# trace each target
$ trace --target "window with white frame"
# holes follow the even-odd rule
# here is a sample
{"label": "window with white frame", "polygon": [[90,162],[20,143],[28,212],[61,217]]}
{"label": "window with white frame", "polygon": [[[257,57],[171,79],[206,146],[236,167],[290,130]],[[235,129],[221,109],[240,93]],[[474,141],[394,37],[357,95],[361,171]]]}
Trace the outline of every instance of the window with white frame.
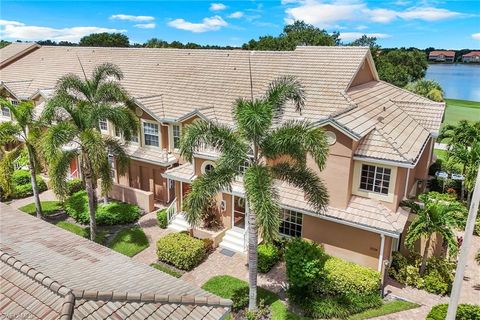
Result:
{"label": "window with white frame", "polygon": [[280,215],[281,222],[279,232],[282,235],[292,237],[301,237],[302,233],[302,229],[303,215],[302,213],[286,209],[282,209]]}
{"label": "window with white frame", "polygon": [[9,100],[11,104],[15,106],[19,105],[20,102],[17,100],[11,99]]}
{"label": "window with white frame", "polygon": [[206,161],[202,163],[201,170],[202,174],[205,174],[210,172],[214,170],[214,163],[210,161]]}
{"label": "window with white frame", "polygon": [[116,137],[121,138],[122,138],[122,134],[120,130],[116,125],[115,128],[114,133]]}
{"label": "window with white frame", "polygon": [[361,176],[360,183],[360,189],[373,192],[387,195],[389,193],[389,189],[391,174],[391,169],[372,165],[362,164]]}
{"label": "window with white frame", "polygon": [[154,146],[159,147],[159,125],[154,123],[147,122],[143,122],[143,126],[144,142],[146,146]]}
{"label": "window with white frame", "polygon": [[180,125],[172,125],[173,147],[175,149],[179,149],[180,147],[180,137],[181,133],[180,129]]}
{"label": "window with white frame", "polygon": [[1,109],[1,114],[3,117],[7,117],[10,118],[11,116],[10,109],[4,106],[2,106]]}
{"label": "window with white frame", "polygon": [[99,126],[101,131],[108,131],[108,123],[106,119],[100,119],[99,122]]}
{"label": "window with white frame", "polygon": [[245,160],[245,162],[241,165],[239,167],[239,171],[242,176],[244,175],[248,167],[250,166],[251,162],[250,160]]}

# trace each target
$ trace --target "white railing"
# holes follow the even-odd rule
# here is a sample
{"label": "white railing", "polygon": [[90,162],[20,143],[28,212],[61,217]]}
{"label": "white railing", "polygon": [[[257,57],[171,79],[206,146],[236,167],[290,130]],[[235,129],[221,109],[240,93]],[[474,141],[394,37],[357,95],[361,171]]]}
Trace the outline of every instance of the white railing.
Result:
{"label": "white railing", "polygon": [[170,224],[174,218],[177,213],[176,198],[171,202],[171,203],[167,209],[167,224]]}

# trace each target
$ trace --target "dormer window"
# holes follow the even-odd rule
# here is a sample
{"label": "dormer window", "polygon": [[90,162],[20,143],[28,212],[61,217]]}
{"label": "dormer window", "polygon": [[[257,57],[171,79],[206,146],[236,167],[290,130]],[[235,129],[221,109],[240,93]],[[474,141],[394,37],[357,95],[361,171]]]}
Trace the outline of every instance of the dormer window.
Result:
{"label": "dormer window", "polygon": [[373,192],[387,195],[389,193],[389,189],[391,174],[391,169],[372,165],[362,164],[360,187],[361,190],[369,191]]}

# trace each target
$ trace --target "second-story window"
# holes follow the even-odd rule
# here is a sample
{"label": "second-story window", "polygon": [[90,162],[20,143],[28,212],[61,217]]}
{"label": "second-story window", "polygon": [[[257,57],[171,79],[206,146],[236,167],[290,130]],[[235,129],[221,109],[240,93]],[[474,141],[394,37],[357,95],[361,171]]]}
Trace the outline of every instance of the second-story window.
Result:
{"label": "second-story window", "polygon": [[174,125],[172,126],[173,136],[173,145],[174,149],[179,149],[180,147],[180,134],[181,134],[180,130],[180,126],[178,125]]}
{"label": "second-story window", "polygon": [[6,107],[3,107],[2,105],[1,110],[1,114],[3,117],[7,117],[10,118],[11,116],[10,109]]}
{"label": "second-story window", "polygon": [[391,175],[391,169],[382,167],[363,164],[361,172],[360,189],[374,192],[384,194],[388,194]]}
{"label": "second-story window", "polygon": [[279,234],[292,237],[301,237],[302,233],[303,215],[302,213],[286,209],[282,209],[280,215],[281,223],[279,229]]}
{"label": "second-story window", "polygon": [[101,131],[108,131],[108,123],[106,119],[102,119],[100,120],[99,121],[99,126]]}
{"label": "second-story window", "polygon": [[154,146],[159,147],[159,128],[158,124],[146,122],[143,123],[144,138],[144,142],[146,146]]}

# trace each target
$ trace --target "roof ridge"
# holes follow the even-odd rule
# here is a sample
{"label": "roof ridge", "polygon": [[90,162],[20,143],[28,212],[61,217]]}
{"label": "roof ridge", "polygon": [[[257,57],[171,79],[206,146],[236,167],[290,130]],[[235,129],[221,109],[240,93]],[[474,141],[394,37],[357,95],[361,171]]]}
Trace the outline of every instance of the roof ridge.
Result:
{"label": "roof ridge", "polygon": [[390,101],[396,104],[399,103],[411,104],[428,105],[428,104],[435,105],[443,105],[447,104],[445,102],[429,101],[410,101],[402,100],[390,99]]}
{"label": "roof ridge", "polygon": [[[378,81],[383,83],[391,87],[393,87],[404,92],[415,96],[423,100],[426,100],[426,102],[430,102],[430,101],[435,103],[435,102],[427,98],[415,93],[405,89],[401,87],[398,87],[388,82],[379,79]],[[394,102],[391,100],[390,100],[390,101]]]}
{"label": "roof ridge", "polygon": [[[61,319],[71,319],[75,303],[75,300],[81,299],[97,301],[126,302],[163,303],[171,303],[185,305],[201,305],[215,307],[229,307],[233,304],[231,300],[212,296],[178,295],[171,294],[169,295],[153,293],[116,292],[110,291],[71,289],[65,286],[48,276],[22,262],[10,254],[0,250],[0,260],[26,276],[39,283],[54,293],[59,295],[65,298],[61,312]],[[63,318],[63,316],[71,316],[68,318]]]}

